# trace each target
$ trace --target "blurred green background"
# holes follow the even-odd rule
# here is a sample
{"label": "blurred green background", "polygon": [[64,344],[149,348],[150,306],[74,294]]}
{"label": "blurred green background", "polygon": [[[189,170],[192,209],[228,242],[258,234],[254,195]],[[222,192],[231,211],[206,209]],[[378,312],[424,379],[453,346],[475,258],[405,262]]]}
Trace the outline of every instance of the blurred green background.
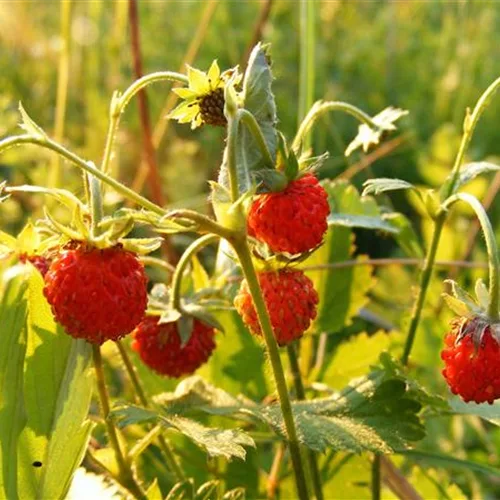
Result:
{"label": "blurred green background", "polygon": [[[495,2],[467,1],[316,1],[315,99],[350,101],[372,115],[393,104],[411,112],[399,122],[399,131],[368,155],[358,152],[346,159],[343,153],[358,127],[351,117],[330,114],[315,130],[313,143],[316,154],[329,150],[330,156],[320,174],[324,178],[346,177],[359,187],[366,178],[385,176],[401,178],[430,188],[440,186],[450,172],[459,142],[466,107],[472,107],[486,87],[500,75],[500,6]],[[108,105],[114,89],[124,90],[134,79],[127,1],[82,0],[71,3],[54,1],[5,1],[0,3],[0,137],[19,131],[18,102],[22,101],[28,112],[42,127],[84,157],[98,163],[102,155],[108,122]],[[251,1],[143,1],[138,2],[143,72],[184,69],[186,61],[205,71],[215,57],[222,69],[244,64],[250,48],[258,40],[271,43],[280,129],[291,139],[297,129],[298,113],[300,41],[300,6],[298,1],[277,0]],[[216,176],[224,145],[224,130],[205,127],[195,131],[166,121],[166,113],[174,106],[168,84],[159,84],[148,88],[149,108],[165,202],[204,211],[208,210],[208,180]],[[500,432],[470,416],[466,421],[456,418],[429,422],[429,438],[421,447],[497,465]],[[426,387],[447,394],[438,372],[441,339],[451,315],[441,305],[442,280],[457,270],[441,266],[430,288],[427,306],[414,353],[418,375]],[[370,311],[401,329],[412,303],[418,270],[397,265],[377,268],[377,285],[368,293]],[[119,179],[150,197],[147,169],[143,164],[142,133],[136,100],[132,101],[122,119],[112,170]],[[32,148],[11,150],[0,158],[0,176],[13,184],[31,183],[46,185],[56,164],[52,155]],[[486,261],[482,238],[468,242],[472,219],[465,209],[457,207],[447,222],[437,259]],[[470,160],[488,159],[497,163],[500,152],[500,99],[495,99],[485,113],[477,129],[468,154]],[[37,197],[16,196],[0,205],[2,227],[16,233],[28,213],[37,211],[46,201]],[[405,257],[392,241],[372,233],[356,231],[357,252],[376,257]],[[431,227],[416,199],[399,193],[381,201],[406,214],[426,241]],[[478,179],[466,189],[477,195],[489,208],[495,228],[499,227],[500,209],[494,199],[500,185],[500,176]],[[487,481],[481,482],[464,471],[453,477],[469,496],[496,498],[498,484]],[[364,330],[372,334],[379,326],[358,318],[330,340],[329,353],[333,355],[339,343]],[[440,472],[411,469],[414,483],[435,485],[447,480]],[[67,164],[62,171],[64,186],[81,191],[79,173]],[[464,288],[486,274],[484,268],[461,272],[460,280]],[[363,347],[364,368],[375,359],[363,337],[352,350]],[[235,485],[254,480],[250,488],[257,488],[257,474],[235,478]],[[338,353],[335,369],[353,376],[361,374],[345,368]],[[149,388],[166,389],[164,384],[150,375]],[[350,464],[354,476],[362,458],[355,457]],[[58,68],[68,67],[67,86]],[[183,235],[174,241],[179,248],[187,243]],[[441,498],[454,498],[452,489]],[[329,378],[338,382],[338,372]],[[230,383],[221,375],[219,383]]]}

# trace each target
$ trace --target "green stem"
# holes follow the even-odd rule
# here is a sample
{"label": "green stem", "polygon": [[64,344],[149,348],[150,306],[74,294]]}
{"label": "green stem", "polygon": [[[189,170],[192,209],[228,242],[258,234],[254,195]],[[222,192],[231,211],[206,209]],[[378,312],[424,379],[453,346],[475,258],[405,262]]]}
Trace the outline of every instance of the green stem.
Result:
{"label": "green stem", "polygon": [[280,405],[287,433],[290,452],[295,476],[298,495],[301,500],[309,499],[304,473],[300,450],[293,414],[283,369],[273,329],[256,273],[246,238],[233,242],[233,247],[238,257],[252,297],[267,348],[278,393]]}
{"label": "green stem", "polygon": [[[117,346],[132,384],[141,404],[146,408],[150,407],[148,399],[141,384],[134,367],[126,350],[121,341],[116,341]],[[178,480],[184,480],[185,476],[183,471],[179,464],[171,447],[171,446],[161,433],[158,437],[158,441],[163,454],[165,457],[169,469],[174,473]],[[133,454],[131,449],[131,451],[129,455]]]}
{"label": "green stem", "polygon": [[100,181],[97,178],[90,174],[88,174],[88,187],[89,197],[88,202],[90,206],[91,218],[92,237],[97,237],[99,232],[99,224],[102,219],[104,214],[103,207]]}
{"label": "green stem", "polygon": [[374,129],[379,129],[378,125],[374,122],[371,117],[358,108],[350,104],[339,101],[329,101],[325,102],[317,101],[312,107],[302,122],[292,144],[292,147],[296,152],[304,142],[307,136],[311,131],[313,126],[320,117],[326,113],[333,111],[341,111],[351,115],[361,122]]}
{"label": "green stem", "polygon": [[181,300],[181,287],[183,274],[192,257],[202,248],[217,240],[219,236],[212,234],[207,234],[195,240],[183,253],[177,265],[172,279],[171,292],[171,299],[173,308],[181,312],[183,311]]}
{"label": "green stem", "polygon": [[[410,354],[414,341],[417,329],[419,324],[426,295],[434,265],[440,238],[446,219],[446,212],[442,211],[437,217],[435,221],[431,244],[428,250],[423,271],[421,275],[418,295],[413,310],[407,333],[407,338],[401,360],[404,365],[408,364]],[[500,86],[500,78],[497,78],[486,90],[479,99],[472,113],[467,115],[464,124],[464,133],[462,139],[452,171],[452,178],[447,188],[442,194],[442,199],[446,199],[453,195],[457,187],[457,183],[460,173],[460,168],[464,159],[466,152],[476,126],[482,114],[490,102],[495,93]]]}
{"label": "green stem", "polygon": [[446,218],[446,212],[440,213],[435,221],[434,230],[431,243],[425,261],[423,270],[421,275],[419,292],[413,309],[403,354],[401,360],[404,366],[408,364],[409,357],[413,344],[425,300],[426,293],[430,282],[440,238]]}
{"label": "green stem", "polygon": [[246,109],[241,109],[237,111],[241,120],[246,126],[253,136],[260,151],[266,163],[269,168],[274,168],[275,162],[269,150],[263,133],[261,128],[256,119],[252,113]]}
{"label": "green stem", "polygon": [[142,491],[140,487],[135,480],[129,465],[126,460],[120,446],[117,432],[112,420],[109,418],[110,410],[109,397],[105,381],[101,354],[99,345],[93,345],[93,356],[97,383],[98,391],[102,409],[103,416],[107,431],[110,444],[114,452],[116,461],[118,466],[120,482],[127,487],[131,493],[133,493],[136,498],[145,499],[146,495]]}
{"label": "green stem", "polygon": [[[306,115],[308,109],[312,106],[314,99],[315,61],[315,0],[300,0],[300,64],[299,73],[300,77],[299,88],[299,108],[298,117],[299,125]],[[311,145],[310,138],[304,138],[304,149],[309,149]]]}
{"label": "green stem", "polygon": [[134,463],[145,450],[160,436],[163,429],[160,423],[151,429],[148,433],[135,443],[128,453],[127,458],[130,463]]}
{"label": "green stem", "polygon": [[[228,129],[227,138],[227,166],[229,179],[231,200],[234,202],[238,199],[239,195],[236,149],[236,140],[237,140],[239,121],[241,116],[238,112],[234,115],[228,114],[227,118],[228,122],[227,131]],[[250,180],[248,177],[245,182],[250,185]]]}
{"label": "green stem", "polygon": [[0,141],[0,154],[9,148],[23,144],[28,144],[37,145],[46,149],[52,150],[73,163],[84,171],[93,175],[114,189],[126,198],[147,209],[161,216],[165,215],[167,211],[143,197],[106,174],[97,168],[92,162],[86,161],[56,142],[48,138],[37,137],[26,134],[22,135],[12,136]]}
{"label": "green stem", "polygon": [[[305,392],[301,373],[295,347],[292,343],[287,346],[287,351],[294,383],[296,396],[298,400],[305,400]],[[323,500],[323,495],[321,482],[321,478],[318,466],[316,454],[308,448],[306,452],[311,471],[311,475],[313,484],[314,492],[317,500]]]}
{"label": "green stem", "polygon": [[178,209],[167,213],[166,218],[173,219],[182,219],[189,220],[197,224],[199,232],[206,232],[215,234],[230,241],[235,238],[236,232],[221,225],[212,219],[195,211],[186,209]]}
{"label": "green stem", "polygon": [[488,256],[489,270],[489,296],[490,301],[488,307],[488,316],[494,321],[499,320],[499,299],[500,283],[499,276],[500,262],[495,234],[490,221],[482,204],[472,195],[465,193],[459,193],[452,196],[445,201],[442,206],[443,210],[450,208],[455,202],[460,201],[467,203],[475,212],[481,226],[486,243]]}
{"label": "green stem", "polygon": [[372,496],[372,500],[380,500],[381,496],[381,464],[380,462],[381,458],[380,454],[375,454],[373,459],[372,466],[372,482],[371,486]]}
{"label": "green stem", "polygon": [[120,97],[117,109],[121,114],[130,101],[140,90],[153,83],[164,81],[178,82],[180,83],[189,84],[187,76],[179,73],[168,71],[161,71],[159,72],[151,73],[142,77],[131,84],[123,93]]}

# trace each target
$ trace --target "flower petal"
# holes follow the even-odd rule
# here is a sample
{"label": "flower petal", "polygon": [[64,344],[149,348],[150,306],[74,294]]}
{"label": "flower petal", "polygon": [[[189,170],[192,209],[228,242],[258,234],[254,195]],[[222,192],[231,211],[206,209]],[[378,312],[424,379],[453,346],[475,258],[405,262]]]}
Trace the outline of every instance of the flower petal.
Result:
{"label": "flower petal", "polygon": [[199,70],[188,65],[188,72],[189,88],[195,92],[199,95],[205,94],[209,92],[210,88],[207,76],[205,73]]}
{"label": "flower petal", "polygon": [[187,88],[175,88],[171,90],[180,97],[184,99],[188,99],[190,98],[197,97],[197,93],[191,89]]}
{"label": "flower petal", "polygon": [[218,65],[217,60],[214,60],[211,66],[208,71],[207,75],[209,82],[210,88],[214,89],[217,87],[220,76],[220,70]]}

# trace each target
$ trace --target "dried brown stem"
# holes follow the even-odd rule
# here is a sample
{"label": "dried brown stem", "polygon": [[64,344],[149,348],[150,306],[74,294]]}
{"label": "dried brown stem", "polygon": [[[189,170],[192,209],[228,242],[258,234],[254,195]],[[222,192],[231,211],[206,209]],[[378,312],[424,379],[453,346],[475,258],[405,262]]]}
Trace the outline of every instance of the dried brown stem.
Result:
{"label": "dried brown stem", "polygon": [[263,35],[263,31],[268,20],[272,9],[273,0],[264,0],[256,23],[253,32],[252,37],[248,45],[244,55],[240,64],[241,68],[245,67],[247,61],[254,46],[261,40]]}
{"label": "dried brown stem", "polygon": [[422,500],[422,498],[396,466],[392,462],[387,456],[380,456],[382,479],[385,484],[402,500]]}

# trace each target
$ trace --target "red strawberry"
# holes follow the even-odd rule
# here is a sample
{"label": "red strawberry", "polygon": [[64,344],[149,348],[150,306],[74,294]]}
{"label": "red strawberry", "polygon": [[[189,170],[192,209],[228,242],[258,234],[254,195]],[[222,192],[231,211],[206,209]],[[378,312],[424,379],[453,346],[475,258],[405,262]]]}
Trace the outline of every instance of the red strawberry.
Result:
{"label": "red strawberry", "polygon": [[175,378],[192,373],[208,360],[215,348],[214,336],[216,331],[195,318],[193,321],[193,330],[188,343],[181,348],[181,341],[177,328],[177,322],[158,324],[158,317],[148,316],[138,325],[133,334],[132,348],[138,353],[145,364],[160,374]]}
{"label": "red strawberry", "polygon": [[289,183],[285,190],[281,192],[264,194],[257,197],[251,206],[248,218],[248,229],[250,235],[267,244],[272,251],[294,254],[302,253],[313,249],[320,244],[327,229],[327,218],[330,211],[327,193],[313,174],[307,174],[302,177]]}
{"label": "red strawberry", "polygon": [[445,346],[440,355],[445,364],[442,373],[453,394],[457,394],[466,402],[473,401],[477,403],[487,402],[492,404],[494,400],[500,398],[500,347],[497,339],[493,336],[490,324],[485,320],[478,318],[471,319],[465,318],[458,318],[452,321],[451,331],[444,338]]}
{"label": "red strawberry", "polygon": [[117,340],[132,331],[142,319],[147,305],[147,278],[142,264],[134,253],[125,250],[119,245],[105,249],[100,249],[81,243],[71,243],[54,258],[45,277],[44,294],[51,306],[55,318],[65,329],[67,333],[76,338],[82,338],[94,344],[101,344],[107,340]]}
{"label": "red strawberry", "polygon": [[[302,271],[283,269],[282,270],[259,273],[259,281],[270,317],[276,340],[281,347],[302,336],[316,316],[316,307],[319,301],[318,295],[311,280]],[[244,280],[234,301],[236,309],[251,332],[256,335],[262,335],[260,326],[246,280]]]}

